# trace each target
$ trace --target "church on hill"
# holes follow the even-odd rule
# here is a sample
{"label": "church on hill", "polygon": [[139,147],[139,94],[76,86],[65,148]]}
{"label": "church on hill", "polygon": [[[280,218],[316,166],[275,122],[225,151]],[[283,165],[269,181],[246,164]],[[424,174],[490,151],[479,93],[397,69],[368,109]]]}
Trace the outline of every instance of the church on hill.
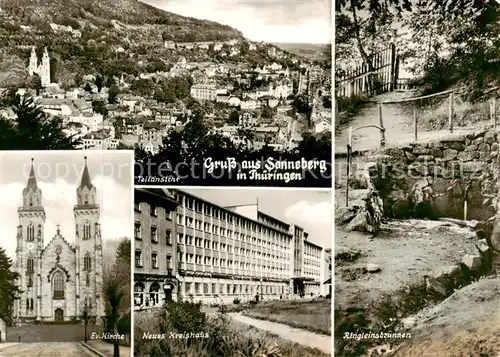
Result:
{"label": "church on hill", "polygon": [[105,309],[102,291],[103,275],[103,257],[100,227],[100,208],[95,186],[93,186],[85,157],[85,161],[80,184],[76,189],[77,202],[73,209],[74,222],[61,222],[65,225],[74,225],[75,236],[72,245],[61,233],[59,224],[53,237],[45,237],[45,227],[46,213],[44,207],[42,192],[37,184],[33,159],[27,184],[22,193],[22,204],[18,209],[19,224],[17,228],[17,238],[16,257],[14,265],[15,271],[19,274],[18,283],[21,293],[15,302],[13,318],[18,323],[41,322],[61,322],[81,319],[82,314],[85,310],[98,321],[105,315]]}
{"label": "church on hill", "polygon": [[39,75],[41,79],[41,84],[43,88],[49,87],[51,83],[50,72],[50,59],[47,48],[45,47],[40,65],[38,62],[38,58],[34,47],[33,45],[29,62],[28,72],[29,76],[33,76],[35,74]]}

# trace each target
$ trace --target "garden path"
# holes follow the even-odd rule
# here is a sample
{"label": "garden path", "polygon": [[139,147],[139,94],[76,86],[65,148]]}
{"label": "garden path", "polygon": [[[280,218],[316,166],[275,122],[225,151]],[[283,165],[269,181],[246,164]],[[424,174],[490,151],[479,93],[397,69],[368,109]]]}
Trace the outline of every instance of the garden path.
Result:
{"label": "garden path", "polygon": [[252,318],[245,316],[240,313],[230,313],[229,315],[234,319],[242,323],[256,327],[256,328],[270,332],[280,337],[299,344],[313,348],[315,348],[327,354],[331,354],[331,337],[326,335],[322,335],[305,330],[292,327],[284,324]]}

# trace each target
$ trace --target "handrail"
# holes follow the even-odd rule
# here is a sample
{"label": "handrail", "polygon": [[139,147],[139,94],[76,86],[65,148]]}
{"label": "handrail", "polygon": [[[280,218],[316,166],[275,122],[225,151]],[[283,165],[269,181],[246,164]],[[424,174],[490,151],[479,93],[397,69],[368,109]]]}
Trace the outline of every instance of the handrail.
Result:
{"label": "handrail", "polygon": [[449,90],[444,91],[437,93],[431,94],[423,96],[409,98],[396,100],[388,101],[369,101],[370,103],[383,104],[393,104],[407,102],[415,101],[423,99],[425,99],[437,96],[447,94],[449,94],[456,91],[456,89],[451,89]]}

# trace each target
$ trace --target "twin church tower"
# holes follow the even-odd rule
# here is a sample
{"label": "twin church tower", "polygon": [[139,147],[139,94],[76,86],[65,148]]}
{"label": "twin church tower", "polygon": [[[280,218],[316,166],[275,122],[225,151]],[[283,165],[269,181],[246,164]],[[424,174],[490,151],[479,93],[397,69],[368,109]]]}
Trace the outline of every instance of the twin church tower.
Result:
{"label": "twin church tower", "polygon": [[38,63],[38,59],[34,45],[32,48],[29,64],[28,71],[29,76],[33,76],[35,74],[39,75],[41,79],[41,84],[44,88],[49,86],[51,82],[50,73],[50,59],[47,48],[45,47],[44,51],[40,65]]}
{"label": "twin church tower", "polygon": [[13,316],[16,322],[21,323],[39,321],[69,321],[81,318],[84,310],[97,319],[105,315],[102,289],[103,277],[103,261],[102,244],[99,221],[100,217],[100,209],[97,199],[96,189],[91,180],[85,156],[85,162],[80,184],[76,190],[77,202],[73,209],[75,233],[74,245],[69,243],[62,235],[58,224],[56,233],[46,246],[44,240],[44,228],[46,217],[41,191],[37,184],[33,159],[27,183],[22,193],[23,198],[22,205],[18,208],[19,224],[17,228],[17,241],[15,271],[19,274],[18,283],[21,293],[15,303]]}

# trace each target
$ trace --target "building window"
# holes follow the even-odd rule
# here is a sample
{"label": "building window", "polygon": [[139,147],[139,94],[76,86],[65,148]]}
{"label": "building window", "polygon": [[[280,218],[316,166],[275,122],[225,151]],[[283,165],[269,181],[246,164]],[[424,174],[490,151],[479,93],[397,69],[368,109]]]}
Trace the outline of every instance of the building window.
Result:
{"label": "building window", "polygon": [[34,227],[32,223],[31,222],[27,228],[27,241],[34,241]]}
{"label": "building window", "polygon": [[141,228],[141,224],[137,222],[135,224],[135,228],[134,233],[135,239],[140,239],[138,240],[142,239]]}
{"label": "building window", "polygon": [[212,283],[211,290],[212,294],[216,294],[217,292],[217,285],[214,283]]}
{"label": "building window", "polygon": [[91,269],[91,258],[90,253],[86,253],[85,257],[84,258],[84,271],[90,271]]}
{"label": "building window", "polygon": [[142,255],[141,251],[136,251],[135,254],[135,266],[138,267],[142,267]]}
{"label": "building window", "polygon": [[32,287],[33,285],[33,277],[31,273],[30,275],[28,275],[27,287]]}
{"label": "building window", "polygon": [[201,295],[202,291],[201,290],[201,285],[203,284],[199,283],[195,283],[195,294],[197,295]]}
{"label": "building window", "polygon": [[153,205],[151,205],[150,208],[150,215],[156,217],[157,215],[157,207]]}
{"label": "building window", "polygon": [[191,286],[193,284],[189,282],[185,282],[185,292],[186,294],[190,294],[191,292]]}
{"label": "building window", "polygon": [[64,283],[65,285],[63,274],[60,272],[56,272],[53,276],[53,298],[56,299],[64,299],[64,287],[65,289]]}
{"label": "building window", "polygon": [[86,240],[90,239],[91,237],[91,230],[90,223],[87,221],[84,225],[84,230],[83,239]]}
{"label": "building window", "polygon": [[135,306],[139,306],[143,305],[144,299],[144,295],[143,297],[144,291],[144,287],[143,283],[139,282],[134,285],[134,302]]}
{"label": "building window", "polygon": [[34,272],[34,259],[31,257],[29,257],[27,261],[27,273],[30,274]]}
{"label": "building window", "polygon": [[155,243],[157,243],[158,242],[157,229],[156,227],[151,227],[151,241]]}
{"label": "building window", "polygon": [[172,263],[172,257],[169,255],[167,255],[166,258],[166,263],[167,269],[172,269],[171,265]]}
{"label": "building window", "polygon": [[157,269],[159,268],[158,265],[157,253],[152,253],[151,256],[152,264],[152,268]]}
{"label": "building window", "polygon": [[166,244],[168,245],[172,245],[172,234],[170,230],[166,230]]}
{"label": "building window", "polygon": [[159,304],[160,300],[160,287],[158,283],[155,282],[151,285],[150,290],[150,298],[151,306],[155,306]]}

